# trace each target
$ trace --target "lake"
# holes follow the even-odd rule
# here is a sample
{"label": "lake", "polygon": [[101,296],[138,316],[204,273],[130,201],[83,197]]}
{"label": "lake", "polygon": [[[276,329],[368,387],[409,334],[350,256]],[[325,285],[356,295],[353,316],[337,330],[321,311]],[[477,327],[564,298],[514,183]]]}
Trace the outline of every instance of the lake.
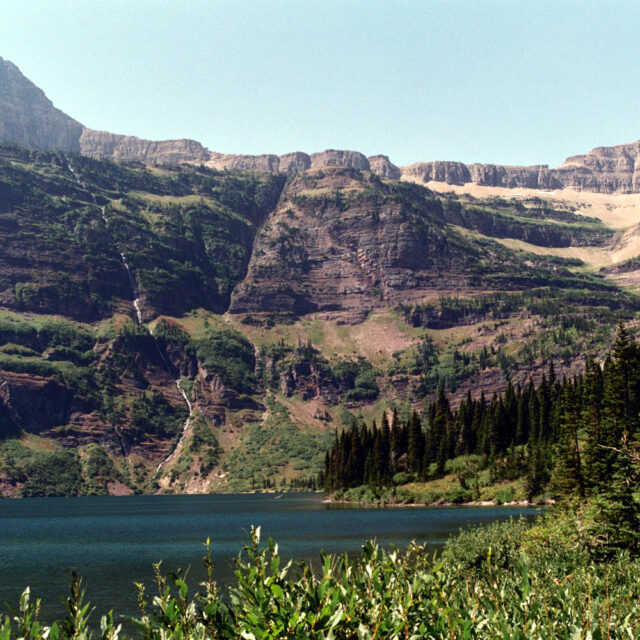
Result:
{"label": "lake", "polygon": [[250,525],[262,526],[262,540],[271,535],[277,542],[284,558],[317,559],[320,551],[358,553],[367,538],[374,537],[382,544],[405,546],[412,540],[426,542],[435,549],[460,528],[518,516],[535,517],[538,509],[509,507],[421,507],[378,509],[325,504],[320,493],[288,493],[277,497],[273,494],[105,497],[0,500],[0,610],[7,611],[6,603],[17,608],[19,594],[29,584],[34,595],[43,599],[43,618],[47,620],[64,615],[59,596],[67,594],[69,569],[73,566],[87,581],[87,597],[96,608],[92,622],[112,607],[118,614],[137,615],[134,581],[152,584],[152,564],[160,560],[165,571],[191,566],[189,582],[194,586],[205,577],[201,561],[206,537],[211,539],[218,583],[225,584],[233,579],[232,560],[249,540]]}

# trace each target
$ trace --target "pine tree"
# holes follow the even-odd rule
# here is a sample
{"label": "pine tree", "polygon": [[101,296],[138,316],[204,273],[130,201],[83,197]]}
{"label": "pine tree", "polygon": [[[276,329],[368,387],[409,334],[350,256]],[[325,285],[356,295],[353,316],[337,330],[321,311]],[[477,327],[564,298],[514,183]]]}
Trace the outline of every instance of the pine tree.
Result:
{"label": "pine tree", "polygon": [[502,398],[496,400],[493,415],[491,420],[490,439],[491,446],[490,450],[492,454],[501,453],[506,450],[509,443],[510,427],[509,420],[509,416]]}
{"label": "pine tree", "polygon": [[635,499],[633,493],[639,479],[640,473],[632,458],[632,454],[625,434],[620,444],[620,448],[612,452],[615,456],[612,473],[606,484],[604,484],[595,502],[597,515],[595,523],[594,532],[601,542],[603,553],[609,553],[611,549],[621,548],[636,551],[640,549],[640,504]]}
{"label": "pine tree", "polygon": [[600,454],[596,455],[595,474],[601,484],[606,484],[613,474],[616,460],[615,448],[619,447],[624,434],[633,431],[632,418],[630,411],[629,380],[630,376],[631,344],[625,326],[619,322],[610,357],[605,361],[604,374],[603,411],[600,435]]}
{"label": "pine tree", "polygon": [[593,485],[600,486],[603,481],[603,474],[606,466],[603,456],[605,452],[602,448],[603,379],[602,368],[589,356],[585,364],[585,370],[583,388],[581,423],[586,433],[585,457],[586,469],[585,474],[587,483]]}
{"label": "pine tree", "polygon": [[443,465],[442,458],[447,459],[451,442],[448,439],[450,426],[453,420],[449,402],[445,394],[442,384],[438,391],[438,396],[436,401],[431,424],[427,436],[428,460],[438,462],[438,467],[444,469]]}
{"label": "pine tree", "polygon": [[529,400],[533,383],[531,381],[528,388],[520,391],[518,395],[516,429],[515,442],[520,445],[526,443],[529,437],[530,427]]}
{"label": "pine tree", "polygon": [[537,433],[538,440],[550,441],[552,431],[551,424],[551,415],[552,407],[551,388],[544,374],[541,383],[538,389],[539,419],[539,423]]}
{"label": "pine tree", "polygon": [[562,387],[562,393],[555,404],[558,408],[558,442],[556,447],[552,477],[552,484],[558,495],[567,496],[574,494],[584,497],[585,493],[580,451],[578,441],[579,412],[575,400],[573,386],[565,382]]}
{"label": "pine tree", "polygon": [[408,434],[407,459],[409,473],[421,474],[425,446],[425,440],[420,420],[415,410],[409,423]]}

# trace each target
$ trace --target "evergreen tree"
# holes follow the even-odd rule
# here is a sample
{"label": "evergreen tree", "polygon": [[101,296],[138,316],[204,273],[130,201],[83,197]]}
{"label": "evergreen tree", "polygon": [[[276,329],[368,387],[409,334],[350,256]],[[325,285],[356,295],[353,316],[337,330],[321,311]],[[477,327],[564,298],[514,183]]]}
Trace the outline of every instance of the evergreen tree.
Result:
{"label": "evergreen tree", "polygon": [[603,379],[602,368],[589,356],[586,360],[583,387],[581,424],[584,428],[587,438],[585,448],[586,478],[589,483],[600,486],[603,482],[606,465],[604,458],[602,435],[603,390]]}
{"label": "evergreen tree", "polygon": [[625,435],[620,444],[620,448],[612,452],[615,456],[613,464],[613,471],[608,481],[602,488],[595,501],[597,517],[595,523],[595,532],[606,554],[611,549],[619,548],[637,552],[640,548],[640,504],[634,497],[634,489],[639,479],[639,470],[632,457],[632,453]]}
{"label": "evergreen tree", "polygon": [[558,441],[556,447],[552,483],[557,495],[565,496],[577,494],[583,497],[585,493],[580,451],[578,441],[579,410],[575,400],[575,395],[573,386],[565,382],[562,388],[562,393],[559,399],[555,404],[558,408]]}
{"label": "evergreen tree", "polygon": [[409,424],[408,433],[407,456],[408,470],[412,473],[420,474],[422,469],[422,464],[425,448],[425,438],[422,430],[422,426],[419,417],[414,410]]}

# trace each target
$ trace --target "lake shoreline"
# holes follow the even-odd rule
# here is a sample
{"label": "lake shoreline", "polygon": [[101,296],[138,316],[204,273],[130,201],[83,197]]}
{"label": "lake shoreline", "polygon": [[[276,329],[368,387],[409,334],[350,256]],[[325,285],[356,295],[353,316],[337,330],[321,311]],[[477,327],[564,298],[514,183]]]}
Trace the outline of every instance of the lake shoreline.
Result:
{"label": "lake shoreline", "polygon": [[523,508],[546,507],[554,505],[557,501],[550,499],[539,502],[531,502],[524,500],[505,502],[501,504],[491,501],[472,501],[459,503],[442,501],[430,502],[417,502],[407,503],[378,501],[380,502],[371,502],[348,500],[342,499],[336,500],[330,497],[321,500],[325,504],[340,504],[356,506],[376,507],[380,508],[393,507],[393,508],[404,507],[420,508],[427,507],[494,507],[498,506],[505,507],[519,507]]}

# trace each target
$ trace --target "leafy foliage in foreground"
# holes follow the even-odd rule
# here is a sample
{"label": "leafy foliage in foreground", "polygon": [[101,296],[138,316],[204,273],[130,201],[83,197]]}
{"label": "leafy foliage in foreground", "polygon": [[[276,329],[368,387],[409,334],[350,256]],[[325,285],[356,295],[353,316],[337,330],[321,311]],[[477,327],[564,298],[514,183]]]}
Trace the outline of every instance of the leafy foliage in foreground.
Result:
{"label": "leafy foliage in foreground", "polygon": [[[323,556],[318,571],[304,562],[295,569],[291,561],[283,567],[277,545],[271,540],[260,546],[260,528],[253,530],[251,542],[236,561],[235,582],[224,596],[215,584],[210,552],[204,558],[209,578],[192,594],[182,572],[164,577],[156,566],[157,595],[150,598],[138,584],[139,617],[133,621],[144,640],[171,638],[322,639],[465,639],[636,638],[640,633],[640,562],[622,551],[606,563],[595,563],[583,544],[589,520],[581,513],[571,511],[551,516],[531,528],[523,521],[499,524],[469,532],[448,543],[442,556],[435,561],[424,546],[413,544],[405,551],[383,549],[371,541],[364,544],[361,557]],[[76,576],[72,576],[67,618],[48,627],[38,620],[39,604],[26,589],[14,618],[0,618],[0,640],[15,638],[84,640],[92,637],[87,624],[90,608],[84,601],[82,587]],[[101,639],[115,640],[123,634],[111,611],[101,619]]]}

